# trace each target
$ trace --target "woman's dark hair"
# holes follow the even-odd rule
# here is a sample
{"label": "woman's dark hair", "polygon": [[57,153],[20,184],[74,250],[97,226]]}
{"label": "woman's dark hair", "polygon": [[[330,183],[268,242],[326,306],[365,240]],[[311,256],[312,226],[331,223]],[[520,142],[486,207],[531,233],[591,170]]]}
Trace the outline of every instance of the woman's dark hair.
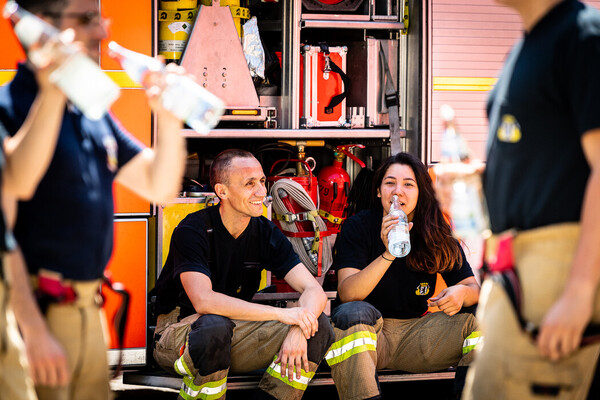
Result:
{"label": "woman's dark hair", "polygon": [[414,155],[407,153],[399,153],[384,160],[375,172],[373,181],[372,194],[374,202],[378,207],[383,207],[377,195],[385,175],[390,166],[394,164],[408,165],[414,173],[419,191],[418,199],[412,220],[413,226],[410,232],[411,244],[411,252],[406,256],[407,265],[414,270],[430,273],[439,273],[451,270],[456,265],[462,265],[462,255],[457,240],[453,238],[451,228],[444,216],[437,201],[432,181],[425,165]]}

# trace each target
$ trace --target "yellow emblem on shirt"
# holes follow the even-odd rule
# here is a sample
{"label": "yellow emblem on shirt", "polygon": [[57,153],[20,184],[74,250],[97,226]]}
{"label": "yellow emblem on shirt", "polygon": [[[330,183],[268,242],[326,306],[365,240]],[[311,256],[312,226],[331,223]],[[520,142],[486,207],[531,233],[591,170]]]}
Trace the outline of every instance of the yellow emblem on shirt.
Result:
{"label": "yellow emblem on shirt", "polygon": [[428,294],[430,290],[430,286],[428,282],[423,282],[418,285],[415,293],[419,296],[427,295]]}
{"label": "yellow emblem on shirt", "polygon": [[114,137],[108,134],[103,136],[103,144],[105,148],[107,156],[107,167],[112,173],[116,172],[118,168],[118,145]]}
{"label": "yellow emblem on shirt", "polygon": [[509,114],[502,115],[501,123],[498,128],[497,133],[498,140],[509,143],[515,143],[521,140],[521,131],[520,126],[518,122],[514,116]]}

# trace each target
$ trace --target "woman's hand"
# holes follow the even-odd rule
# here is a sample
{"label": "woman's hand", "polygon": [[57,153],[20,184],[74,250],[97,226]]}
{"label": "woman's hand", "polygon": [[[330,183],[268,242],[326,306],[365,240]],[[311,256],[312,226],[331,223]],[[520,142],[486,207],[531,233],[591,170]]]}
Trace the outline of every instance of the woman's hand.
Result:
{"label": "woman's hand", "polygon": [[[381,233],[380,232],[381,239],[386,249],[388,249],[388,237],[389,233],[395,224],[396,225],[400,217],[389,214],[383,216],[382,222]],[[413,223],[409,222],[408,226],[410,231],[413,227]]]}
{"label": "woman's hand", "polygon": [[381,239],[384,244],[386,249],[388,248],[388,235],[394,225],[398,223],[399,218],[400,217],[389,214],[385,215],[382,220],[381,233],[380,232]]}
{"label": "woman's hand", "polygon": [[463,285],[454,285],[456,286],[451,286],[443,290],[436,296],[428,299],[428,305],[431,307],[438,307],[441,311],[450,316],[454,315],[459,312],[463,305],[468,288]]}

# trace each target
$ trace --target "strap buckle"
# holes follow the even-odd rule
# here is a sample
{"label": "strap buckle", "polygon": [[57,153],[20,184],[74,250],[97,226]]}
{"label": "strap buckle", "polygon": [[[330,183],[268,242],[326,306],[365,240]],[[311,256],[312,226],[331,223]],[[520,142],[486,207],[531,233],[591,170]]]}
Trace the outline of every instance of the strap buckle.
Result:
{"label": "strap buckle", "polygon": [[303,212],[292,214],[274,214],[273,217],[278,220],[283,221],[290,223],[297,222],[303,222],[308,221],[315,222],[316,210],[312,210],[310,211]]}
{"label": "strap buckle", "polygon": [[387,108],[390,108],[394,106],[398,106],[399,104],[399,97],[397,92],[393,92],[395,93],[387,94],[385,96],[385,104]]}
{"label": "strap buckle", "polygon": [[319,208],[319,212],[318,212],[320,216],[326,219],[331,223],[340,225],[346,219],[342,217],[337,217],[326,211]]}

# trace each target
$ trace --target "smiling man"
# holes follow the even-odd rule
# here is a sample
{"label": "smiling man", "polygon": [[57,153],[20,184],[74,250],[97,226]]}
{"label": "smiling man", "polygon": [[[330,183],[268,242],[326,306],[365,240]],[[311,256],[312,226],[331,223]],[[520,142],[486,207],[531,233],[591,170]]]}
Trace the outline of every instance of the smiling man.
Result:
{"label": "smiling man", "polygon": [[[159,316],[155,333],[156,347],[153,355],[160,366],[183,376],[180,398],[193,399],[210,395],[213,400],[225,396],[228,372],[240,373],[267,368],[255,398],[300,399],[333,338],[332,328],[323,312],[327,299],[321,287],[300,261],[286,237],[273,223],[262,216],[264,199],[266,195],[265,178],[261,165],[251,153],[233,148],[218,155],[211,166],[210,182],[220,201],[219,205],[190,214],[174,230],[166,263],[157,283],[157,303]],[[301,294],[298,308],[278,308],[249,302],[259,286],[261,267],[276,273]]]}

